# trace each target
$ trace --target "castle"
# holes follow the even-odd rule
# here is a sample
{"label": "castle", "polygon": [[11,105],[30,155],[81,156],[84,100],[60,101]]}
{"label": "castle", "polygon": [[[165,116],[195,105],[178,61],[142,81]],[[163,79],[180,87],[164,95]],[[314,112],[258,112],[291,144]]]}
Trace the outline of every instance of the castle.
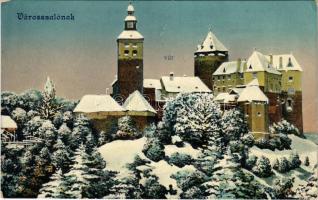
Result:
{"label": "castle", "polygon": [[137,20],[134,14],[134,7],[129,3],[127,10],[127,15],[124,21],[124,29],[117,38],[117,54],[118,62],[116,79],[112,82],[113,95],[85,95],[75,109],[75,113],[83,113],[93,120],[96,126],[102,129],[105,124],[105,120],[115,119],[119,116],[130,115],[135,119],[141,129],[148,123],[159,120],[162,115],[162,110],[164,103],[174,98],[180,93],[187,93],[200,92],[213,93],[216,101],[220,103],[222,109],[241,107],[247,120],[251,132],[258,137],[268,137],[269,125],[279,121],[283,118],[292,123],[302,132],[302,90],[301,85],[302,69],[292,54],[276,55],[265,55],[255,50],[248,59],[239,59],[235,61],[229,61],[229,51],[217,38],[214,34],[210,31],[194,53],[194,77],[187,76],[177,77],[172,71],[168,76],[164,76],[159,79],[144,79],[143,72],[143,48],[144,38],[137,29]]}

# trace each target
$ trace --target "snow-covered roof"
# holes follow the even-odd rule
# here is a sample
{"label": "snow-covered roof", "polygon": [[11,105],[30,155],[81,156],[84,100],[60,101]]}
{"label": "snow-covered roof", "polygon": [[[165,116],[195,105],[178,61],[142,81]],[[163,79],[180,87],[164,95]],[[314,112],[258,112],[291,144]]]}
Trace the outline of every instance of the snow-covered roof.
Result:
{"label": "snow-covered roof", "polygon": [[264,102],[268,103],[268,99],[267,97],[258,86],[259,84],[257,79],[255,79],[248,84],[246,86],[242,91],[237,101],[240,102],[250,102],[257,101]]}
{"label": "snow-covered roof", "polygon": [[136,21],[137,20],[135,16],[131,15],[129,15],[125,17],[125,21]]}
{"label": "snow-covered roof", "polygon": [[161,80],[155,79],[144,79],[143,83],[143,87],[145,88],[149,88],[162,89],[162,87],[160,81]]}
{"label": "snow-covered roof", "polygon": [[242,87],[237,88],[239,87],[232,88],[230,89],[229,94],[238,94],[238,95],[242,92],[245,87],[246,86]]}
{"label": "snow-covered roof", "polygon": [[149,115],[150,113],[154,115],[157,113],[144,97],[142,95],[137,89],[136,91],[129,95],[129,96],[124,103],[122,107],[129,111],[127,112],[131,115],[141,115],[143,116],[147,113],[143,113],[143,112],[147,112]]}
{"label": "snow-covered roof", "polygon": [[124,114],[125,110],[109,95],[87,95],[83,96],[78,105],[75,107],[74,112],[87,113],[105,112],[109,112],[109,114],[120,114],[118,115]]}
{"label": "snow-covered roof", "polygon": [[121,33],[118,37],[118,39],[144,39],[144,38],[138,31],[134,30],[125,30],[121,32]]}
{"label": "snow-covered roof", "polygon": [[270,63],[266,56],[259,52],[255,50],[249,58],[247,62],[247,65],[246,72],[251,72],[264,71],[275,74],[282,74],[276,70]]}
{"label": "snow-covered roof", "polygon": [[117,77],[112,81],[111,86],[112,86],[116,83],[118,79],[117,78]]}
{"label": "snow-covered roof", "polygon": [[222,51],[228,51],[227,49],[217,38],[211,31],[209,31],[205,39],[201,45],[198,45],[197,51],[196,51],[197,53],[202,52]]}
{"label": "snow-covered roof", "polygon": [[[293,54],[282,54],[278,55],[272,55],[272,62],[273,67],[277,69],[278,70],[287,70],[302,71],[302,69],[298,62],[297,61]],[[271,55],[268,55],[266,56],[269,61],[270,61],[270,57]],[[282,63],[281,64],[281,68],[280,65],[280,59]]]}
{"label": "snow-covered roof", "polygon": [[17,129],[17,125],[15,121],[9,116],[3,115],[1,115],[1,129],[7,129],[5,128],[12,129]]}
{"label": "snow-covered roof", "polygon": [[196,92],[211,92],[211,90],[203,83],[199,77],[180,77],[172,76],[174,77],[167,76],[163,76],[161,79],[162,83],[164,87],[167,92],[183,93]]}
{"label": "snow-covered roof", "polygon": [[130,2],[127,8],[127,11],[130,12],[134,12],[134,8],[132,4]]}
{"label": "snow-covered roof", "polygon": [[238,72],[242,73],[244,69],[244,63],[245,65],[246,61],[229,61],[231,62],[226,62],[222,63],[219,67],[213,74],[214,75],[233,74],[232,73]]}
{"label": "snow-covered roof", "polygon": [[237,95],[233,94],[225,93],[220,93],[213,99],[216,101],[222,102],[224,103],[235,102]]}

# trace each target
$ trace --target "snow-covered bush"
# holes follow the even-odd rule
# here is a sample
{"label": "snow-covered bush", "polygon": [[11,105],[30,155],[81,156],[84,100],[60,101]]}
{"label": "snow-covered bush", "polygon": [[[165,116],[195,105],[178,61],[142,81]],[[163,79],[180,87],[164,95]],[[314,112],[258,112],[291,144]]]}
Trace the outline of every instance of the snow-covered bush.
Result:
{"label": "snow-covered bush", "polygon": [[143,149],[142,151],[148,159],[153,160],[153,161],[157,162],[164,158],[165,157],[164,146],[159,140],[155,139],[148,139],[146,144],[145,144]]}
{"label": "snow-covered bush", "polygon": [[278,134],[283,134],[287,135],[289,134],[293,134],[300,137],[306,137],[301,133],[299,132],[298,128],[293,125],[284,119],[277,123],[273,123],[273,124],[270,128],[271,133]]}
{"label": "snow-covered bush", "polygon": [[301,161],[299,157],[298,153],[292,153],[289,158],[290,166],[291,169],[295,169],[300,167],[301,163]]}
{"label": "snow-covered bush", "polygon": [[164,108],[163,117],[163,121],[168,130],[180,136],[184,140],[195,146],[200,146],[208,143],[208,139],[212,141],[217,145],[222,143],[221,113],[222,114],[218,104],[214,103],[212,94],[201,93],[179,94],[174,100],[167,102]]}
{"label": "snow-covered bush", "polygon": [[25,122],[26,124],[27,118],[27,112],[23,109],[18,107],[12,112],[12,116],[13,120],[15,120],[20,126],[24,126]]}
{"label": "snow-covered bush", "polygon": [[291,148],[291,139],[286,135],[281,133],[279,134],[275,134],[274,137],[273,137],[269,139],[262,138],[256,141],[255,144],[257,146],[262,149],[269,149],[273,151],[276,149],[280,150],[289,149]]}
{"label": "snow-covered bush", "polygon": [[209,176],[211,176],[215,170],[214,167],[214,166],[217,162],[218,157],[217,152],[208,150],[201,152],[198,158],[196,159],[195,160],[193,164],[196,168],[204,173]]}
{"label": "snow-covered bush", "polygon": [[199,186],[192,186],[192,187],[188,189],[185,191],[180,195],[181,199],[204,199],[205,197],[204,192],[202,190]]}
{"label": "snow-covered bush", "polygon": [[290,196],[291,198],[293,193],[292,189],[294,181],[294,178],[283,178],[281,179],[276,179],[274,180],[273,189],[275,197],[275,199],[290,199]]}
{"label": "snow-covered bush", "polygon": [[125,116],[118,119],[118,127],[119,129],[117,133],[116,134],[117,138],[122,139],[128,139],[137,138],[141,136],[141,134],[136,127],[136,123],[135,122],[132,118],[131,116]]}
{"label": "snow-covered bush", "polygon": [[169,158],[169,163],[173,164],[179,167],[182,167],[186,165],[190,165],[193,161],[193,159],[190,155],[176,152],[172,154]]}
{"label": "snow-covered bush", "polygon": [[186,191],[194,186],[198,186],[207,181],[208,179],[208,177],[203,173],[199,171],[195,171],[184,170],[180,171],[179,171],[171,176],[171,178],[175,179],[177,183],[178,187],[182,189],[182,191]]}
{"label": "snow-covered bush", "polygon": [[255,155],[251,155],[246,159],[245,166],[246,168],[250,170],[254,168],[252,167],[255,167],[258,157],[254,156]]}
{"label": "snow-covered bush", "polygon": [[158,179],[158,178],[159,177],[151,175],[153,176],[148,177],[145,182],[143,189],[142,196],[142,198],[149,199],[163,199],[167,198],[164,196],[167,194],[167,190],[163,185],[159,184]]}
{"label": "snow-covered bush", "polygon": [[250,147],[252,147],[253,146],[255,142],[255,138],[254,138],[253,134],[247,133],[249,134],[244,134],[241,138],[242,143],[247,146]]}
{"label": "snow-covered bush", "polygon": [[69,127],[68,127],[66,123],[63,123],[60,127],[57,132],[58,133],[58,137],[62,140],[64,144],[69,145],[72,133],[72,132]]}
{"label": "snow-covered bush", "polygon": [[279,159],[277,171],[281,173],[284,173],[289,171],[290,169],[290,164],[291,166],[290,162],[285,158],[287,157],[283,157]]}
{"label": "snow-covered bush", "polygon": [[261,157],[257,159],[256,164],[252,169],[252,170],[257,176],[262,177],[268,177],[272,175],[272,169],[269,159],[263,156],[261,156]]}
{"label": "snow-covered bush", "polygon": [[309,179],[308,177],[307,183],[304,185],[300,185],[300,186],[296,188],[296,193],[295,197],[303,200],[316,199],[318,199],[318,174],[316,173],[314,173]]}
{"label": "snow-covered bush", "polygon": [[131,163],[127,164],[126,168],[127,167],[130,170],[134,172],[138,171],[137,170],[137,167],[143,165],[148,164],[151,162],[148,160],[143,159],[138,155],[137,154],[134,158],[134,161]]}

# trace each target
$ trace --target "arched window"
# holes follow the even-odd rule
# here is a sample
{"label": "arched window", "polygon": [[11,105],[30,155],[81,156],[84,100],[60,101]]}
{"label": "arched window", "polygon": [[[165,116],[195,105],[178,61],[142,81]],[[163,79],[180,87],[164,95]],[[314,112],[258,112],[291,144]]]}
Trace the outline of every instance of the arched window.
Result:
{"label": "arched window", "polygon": [[133,50],[132,54],[133,52],[133,56],[137,56],[137,50]]}
{"label": "arched window", "polygon": [[129,54],[129,50],[125,50],[124,52],[125,56],[128,56]]}

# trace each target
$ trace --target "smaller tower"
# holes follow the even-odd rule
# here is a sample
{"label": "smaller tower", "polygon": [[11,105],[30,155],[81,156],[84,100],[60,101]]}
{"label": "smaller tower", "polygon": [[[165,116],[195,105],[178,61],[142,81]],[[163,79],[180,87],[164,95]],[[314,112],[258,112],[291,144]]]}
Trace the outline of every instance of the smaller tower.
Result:
{"label": "smaller tower", "polygon": [[115,96],[120,95],[123,100],[124,100],[132,93],[137,90],[142,94],[143,92],[143,42],[144,38],[137,30],[137,20],[134,14],[134,8],[130,2],[127,8],[127,15],[124,21],[124,29],[117,39],[118,55],[118,70],[117,72],[118,76],[117,81],[113,88],[116,92]]}
{"label": "smaller tower", "polygon": [[194,63],[195,67],[194,72],[195,76],[198,76],[212,91],[214,90],[213,86],[214,86],[212,75],[222,63],[228,61],[228,51],[227,49],[217,38],[210,30],[202,44],[198,45],[196,52],[194,54]]}

